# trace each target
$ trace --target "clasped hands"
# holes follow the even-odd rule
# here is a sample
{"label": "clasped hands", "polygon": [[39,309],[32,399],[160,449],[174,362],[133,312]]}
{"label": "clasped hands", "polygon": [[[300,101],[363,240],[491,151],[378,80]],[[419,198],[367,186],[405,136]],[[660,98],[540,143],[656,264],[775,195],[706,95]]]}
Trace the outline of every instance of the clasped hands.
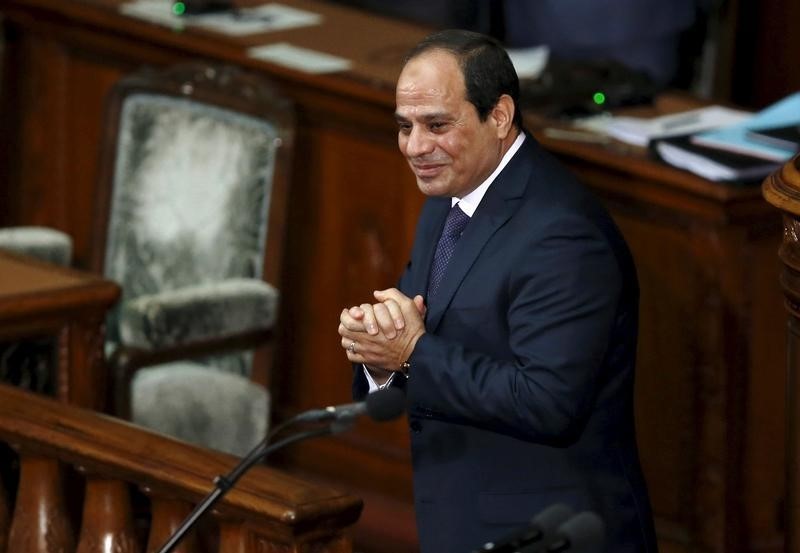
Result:
{"label": "clasped hands", "polygon": [[341,337],[341,344],[351,362],[365,364],[371,370],[398,371],[411,355],[418,339],[425,333],[424,320],[426,309],[422,295],[418,295],[411,299],[395,288],[373,292],[377,303],[371,304],[367,303],[341,310],[338,331]]}

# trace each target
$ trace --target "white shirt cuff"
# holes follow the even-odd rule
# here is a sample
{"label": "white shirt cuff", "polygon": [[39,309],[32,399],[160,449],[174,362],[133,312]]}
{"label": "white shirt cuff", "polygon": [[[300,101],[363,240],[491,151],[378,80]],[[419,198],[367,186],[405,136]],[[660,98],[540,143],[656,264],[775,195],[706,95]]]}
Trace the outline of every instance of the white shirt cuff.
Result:
{"label": "white shirt cuff", "polygon": [[393,380],[396,373],[392,372],[387,381],[383,385],[378,385],[373,378],[366,365],[362,364],[362,369],[367,380],[369,388],[368,393],[372,393],[376,391],[381,390],[389,386]]}

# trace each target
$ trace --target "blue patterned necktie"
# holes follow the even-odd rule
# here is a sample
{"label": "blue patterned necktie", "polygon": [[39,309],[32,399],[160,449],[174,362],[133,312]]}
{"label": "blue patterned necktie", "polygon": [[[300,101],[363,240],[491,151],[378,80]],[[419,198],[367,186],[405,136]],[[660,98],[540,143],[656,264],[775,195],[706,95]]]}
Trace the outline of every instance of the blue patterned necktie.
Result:
{"label": "blue patterned necktie", "polygon": [[431,297],[435,294],[441,282],[447,266],[454,251],[457,242],[470,219],[468,215],[462,211],[460,207],[456,203],[451,209],[445,222],[444,228],[438,242],[430,272],[429,281],[428,296]]}

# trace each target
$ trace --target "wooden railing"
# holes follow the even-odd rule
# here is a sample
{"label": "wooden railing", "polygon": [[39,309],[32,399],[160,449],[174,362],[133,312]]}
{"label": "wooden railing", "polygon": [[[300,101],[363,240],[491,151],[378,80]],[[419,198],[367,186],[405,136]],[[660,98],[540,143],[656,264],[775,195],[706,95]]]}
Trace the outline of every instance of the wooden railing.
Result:
{"label": "wooden railing", "polygon": [[786,467],[785,533],[784,552],[789,553],[800,553],[800,156],[796,156],[765,180],[762,188],[765,199],[781,211],[783,216],[783,240],[778,253],[782,266],[780,280],[785,298],[785,304],[788,314],[787,336],[786,399]]}
{"label": "wooden railing", "polygon": [[[19,469],[5,480],[18,480],[14,505],[9,504],[13,495],[0,484],[0,553],[120,553],[157,551],[196,504],[212,489],[214,476],[228,473],[237,463],[237,458],[179,442],[99,413],[78,408],[5,385],[0,385],[0,439],[12,447],[1,461],[7,464],[11,456]],[[350,553],[352,544],[345,530],[358,519],[362,502],[351,495],[311,484],[264,466],[255,466],[203,519],[204,532],[190,533],[175,551],[183,552],[258,553]]]}

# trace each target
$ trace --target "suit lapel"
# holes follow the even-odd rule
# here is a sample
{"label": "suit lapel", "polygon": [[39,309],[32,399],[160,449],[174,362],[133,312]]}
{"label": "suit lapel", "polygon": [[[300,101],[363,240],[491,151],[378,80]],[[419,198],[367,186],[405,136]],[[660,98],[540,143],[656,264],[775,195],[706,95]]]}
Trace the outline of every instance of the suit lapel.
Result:
{"label": "suit lapel", "polygon": [[[436,295],[429,301],[426,325],[427,331],[435,331],[459,286],[491,237],[516,211],[520,198],[524,193],[531,170],[530,159],[531,138],[527,137],[526,142],[492,184],[477,209],[458,242]],[[436,241],[440,233],[437,233],[424,264],[426,281],[429,272]],[[446,215],[446,210],[441,216],[439,231]]]}

